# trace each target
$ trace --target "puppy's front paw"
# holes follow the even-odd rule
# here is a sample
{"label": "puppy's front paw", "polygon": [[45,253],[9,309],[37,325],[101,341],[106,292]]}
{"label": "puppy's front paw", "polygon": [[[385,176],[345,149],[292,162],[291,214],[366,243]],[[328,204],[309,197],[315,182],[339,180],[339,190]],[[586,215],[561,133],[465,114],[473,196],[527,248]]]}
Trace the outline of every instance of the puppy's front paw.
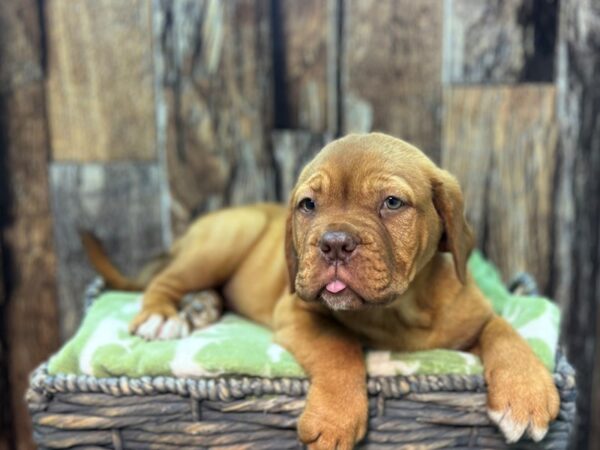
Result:
{"label": "puppy's front paw", "polygon": [[538,363],[519,370],[497,369],[488,372],[488,414],[491,420],[500,428],[506,439],[507,443],[513,443],[519,440],[525,433],[536,442],[541,441],[547,433],[549,424],[558,414],[560,402],[558,392],[548,371]]}
{"label": "puppy's front paw", "polygon": [[178,314],[176,309],[168,305],[157,308],[145,308],[134,318],[130,324],[130,332],[146,340],[163,340],[176,339],[188,336],[190,332],[188,321]]}
{"label": "puppy's front paw", "polygon": [[298,435],[301,441],[308,446],[308,450],[352,450],[355,444],[363,438],[366,432],[368,416],[368,406],[366,390],[361,388],[358,392],[350,392],[346,390],[338,396],[334,392],[312,387],[307,402],[305,409],[299,419],[298,426]]}

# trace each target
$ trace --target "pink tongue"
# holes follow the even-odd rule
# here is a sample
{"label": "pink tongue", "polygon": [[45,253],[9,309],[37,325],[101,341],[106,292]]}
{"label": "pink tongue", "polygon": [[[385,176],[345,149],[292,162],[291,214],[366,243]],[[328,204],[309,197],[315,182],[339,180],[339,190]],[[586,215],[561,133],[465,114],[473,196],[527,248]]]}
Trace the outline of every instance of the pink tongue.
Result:
{"label": "pink tongue", "polygon": [[341,281],[337,280],[327,283],[326,290],[332,293],[337,293],[341,291],[346,288],[346,284]]}

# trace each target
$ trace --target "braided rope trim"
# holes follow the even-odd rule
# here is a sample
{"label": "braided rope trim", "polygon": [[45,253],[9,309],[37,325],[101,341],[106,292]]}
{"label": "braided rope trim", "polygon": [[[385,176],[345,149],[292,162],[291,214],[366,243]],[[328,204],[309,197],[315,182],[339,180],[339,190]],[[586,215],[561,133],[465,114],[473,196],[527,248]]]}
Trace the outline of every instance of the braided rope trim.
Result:
{"label": "braided rope trim", "polygon": [[[215,400],[226,401],[251,396],[274,395],[284,395],[299,397],[306,395],[310,384],[307,378],[278,378],[274,379],[248,376],[220,376],[212,378],[179,378],[166,376],[131,378],[125,376],[100,378],[87,375],[64,374],[50,375],[47,370],[47,364],[42,364],[30,376],[30,390],[32,395],[50,397],[56,393],[103,393],[115,396],[173,394],[203,400]],[[445,375],[423,375],[380,377],[369,377],[367,383],[368,394],[387,398],[398,398],[409,393],[452,392],[485,392],[485,382],[482,375],[443,374]],[[574,370],[562,356],[557,363],[557,371],[553,375],[555,383],[560,391],[574,391],[576,386]]]}

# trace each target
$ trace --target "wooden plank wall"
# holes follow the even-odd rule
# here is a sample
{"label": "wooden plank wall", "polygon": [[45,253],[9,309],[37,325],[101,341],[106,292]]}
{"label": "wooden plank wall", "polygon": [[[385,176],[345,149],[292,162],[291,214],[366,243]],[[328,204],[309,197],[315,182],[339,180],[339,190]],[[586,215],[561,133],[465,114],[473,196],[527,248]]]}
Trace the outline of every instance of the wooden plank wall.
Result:
{"label": "wooden plank wall", "polygon": [[458,176],[464,188],[470,220],[477,232],[479,246],[498,264],[506,280],[518,270],[533,272],[543,292],[556,298],[564,312],[563,333],[569,356],[578,368],[580,418],[572,449],[600,449],[600,434],[590,420],[600,414],[600,312],[597,299],[600,288],[600,212],[590,203],[600,195],[598,133],[600,47],[600,13],[592,0],[541,0],[227,0],[48,0],[0,1],[0,272],[0,392],[11,392],[10,402],[0,404],[0,449],[33,448],[22,399],[26,373],[73,333],[82,314],[80,292],[92,273],[79,246],[77,228],[91,228],[100,235],[118,264],[130,273],[174,239],[197,214],[226,205],[262,200],[285,200],[301,167],[332,137],[354,131],[381,130],[411,141]]}

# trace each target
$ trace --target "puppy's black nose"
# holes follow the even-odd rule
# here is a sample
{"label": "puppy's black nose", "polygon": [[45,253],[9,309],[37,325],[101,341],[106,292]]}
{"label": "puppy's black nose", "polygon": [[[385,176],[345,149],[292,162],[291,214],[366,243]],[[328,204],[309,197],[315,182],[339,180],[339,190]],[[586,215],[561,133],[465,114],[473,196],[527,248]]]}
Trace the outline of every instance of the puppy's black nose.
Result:
{"label": "puppy's black nose", "polygon": [[339,231],[328,231],[323,234],[319,242],[319,247],[322,255],[330,263],[335,261],[346,262],[355,250],[357,246],[357,242],[355,238],[347,232]]}

